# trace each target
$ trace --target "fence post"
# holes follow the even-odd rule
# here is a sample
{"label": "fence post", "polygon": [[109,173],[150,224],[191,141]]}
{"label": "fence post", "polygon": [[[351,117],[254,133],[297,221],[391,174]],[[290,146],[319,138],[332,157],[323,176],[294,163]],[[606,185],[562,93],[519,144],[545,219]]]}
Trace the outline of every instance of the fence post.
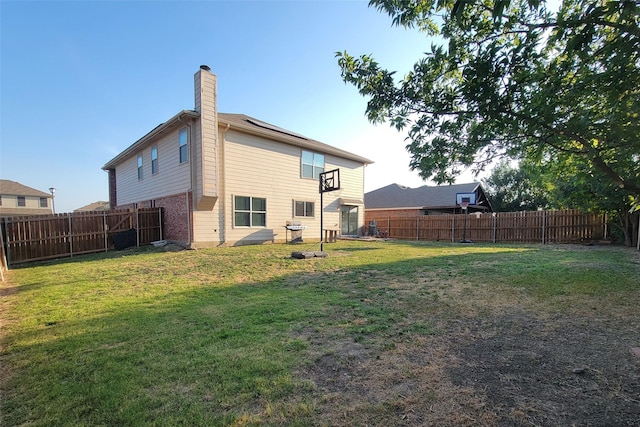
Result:
{"label": "fence post", "polygon": [[72,238],[73,240],[72,227],[72,219],[71,214],[67,214],[68,220],[69,230],[68,234],[70,253],[70,257],[73,257],[73,243]]}
{"label": "fence post", "polygon": [[107,218],[106,211],[103,211],[103,222],[104,240],[104,244],[105,252],[109,251],[108,250],[108,228],[107,221],[106,216]]}
{"label": "fence post", "polygon": [[7,234],[7,240],[5,248],[6,248],[6,254],[7,270],[11,260],[10,251],[9,246],[10,248],[9,242],[10,244],[10,237],[7,230],[8,230],[8,220],[6,217],[3,219],[4,225],[4,230],[0,230]]}
{"label": "fence post", "polygon": [[162,208],[158,208],[159,227],[159,240],[163,240],[163,236],[162,217]]}
{"label": "fence post", "polygon": [[140,233],[139,214],[139,208],[135,208],[136,216],[136,238],[137,242],[136,243],[136,247],[139,247],[140,245]]}
{"label": "fence post", "polygon": [[419,216],[417,216],[416,219],[416,241],[420,240],[419,239]]}
{"label": "fence post", "polygon": [[454,243],[455,237],[455,214],[454,214],[451,216],[452,220],[452,229],[451,238],[451,242]]}
{"label": "fence post", "polygon": [[543,211],[542,224],[542,243],[543,245],[546,244],[546,210]]}
{"label": "fence post", "polygon": [[494,213],[492,213],[493,221],[493,243],[496,243],[497,241],[497,215],[494,211]]}
{"label": "fence post", "polygon": [[6,255],[6,251],[4,241],[4,234],[6,227],[6,217],[5,219],[5,225],[4,229],[0,224],[0,274],[2,282],[5,282],[4,271],[8,269],[8,261]]}

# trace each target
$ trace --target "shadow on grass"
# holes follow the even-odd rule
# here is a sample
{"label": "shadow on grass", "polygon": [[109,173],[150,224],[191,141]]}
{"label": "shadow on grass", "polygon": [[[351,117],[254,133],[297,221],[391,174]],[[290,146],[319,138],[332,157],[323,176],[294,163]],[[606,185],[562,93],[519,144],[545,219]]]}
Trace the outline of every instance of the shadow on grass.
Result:
{"label": "shadow on grass", "polygon": [[[366,343],[379,353],[400,335],[409,339],[432,333],[431,325],[415,321],[423,318],[426,305],[435,303],[427,285],[415,280],[426,271],[447,275],[447,268],[462,278],[473,273],[474,277],[505,273],[516,279],[532,274],[532,270],[501,270],[514,261],[527,265],[535,261],[535,251],[518,252],[493,246],[460,253],[434,254],[411,253],[411,258],[383,262],[346,257],[297,261],[283,258],[290,248],[269,248],[268,260],[274,259],[276,273],[266,280],[259,280],[261,267],[255,256],[267,250],[229,250],[222,255],[247,271],[241,274],[230,268],[227,279],[209,252],[187,253],[183,256],[139,258],[149,265],[110,271],[100,263],[54,276],[27,285],[30,291],[45,293],[38,298],[44,310],[32,312],[6,330],[0,359],[12,376],[2,378],[2,419],[5,425],[37,424],[44,425],[79,424],[133,425],[138,424],[228,425],[233,423],[280,424],[286,419],[302,425],[322,425],[322,416],[314,410],[318,398],[315,384],[297,378],[291,373],[313,362],[307,359],[309,347],[318,344],[304,337],[312,333]],[[155,252],[143,250],[115,256],[109,253],[43,264],[63,268],[69,264],[126,257],[128,262],[135,261],[135,256]],[[453,245],[397,242],[397,246],[455,250]],[[382,247],[335,246],[335,250],[355,254],[365,251],[380,251]],[[67,287],[66,297],[47,293],[54,285],[58,290]],[[390,279],[406,282],[401,290],[390,285]],[[170,275],[168,261],[183,264]],[[92,287],[74,287],[74,281],[93,283]],[[556,255],[545,261],[557,266],[559,262]],[[534,274],[552,274],[545,267]],[[11,318],[20,318],[21,313],[13,312]]]}

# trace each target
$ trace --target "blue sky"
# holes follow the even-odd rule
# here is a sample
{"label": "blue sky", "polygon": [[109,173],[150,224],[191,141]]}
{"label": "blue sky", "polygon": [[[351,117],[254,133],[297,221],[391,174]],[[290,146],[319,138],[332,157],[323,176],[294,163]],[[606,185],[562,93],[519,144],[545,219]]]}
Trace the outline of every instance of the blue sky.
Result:
{"label": "blue sky", "polygon": [[[193,109],[193,75],[201,64],[207,64],[218,77],[218,108],[221,112],[246,114],[363,156],[377,162],[366,169],[365,192],[394,182],[414,187],[424,184],[415,171],[410,173],[403,135],[385,125],[373,126],[364,117],[366,103],[353,86],[343,84],[334,52],[345,50],[354,55],[373,54],[379,63],[404,75],[432,42],[417,31],[393,27],[389,17],[367,6],[367,1],[66,1],[0,1],[1,57],[0,176],[45,191],[52,186],[56,188],[56,212],[66,212],[108,197],[107,174],[100,167],[157,125],[184,109]],[[473,180],[468,174],[457,182]]]}

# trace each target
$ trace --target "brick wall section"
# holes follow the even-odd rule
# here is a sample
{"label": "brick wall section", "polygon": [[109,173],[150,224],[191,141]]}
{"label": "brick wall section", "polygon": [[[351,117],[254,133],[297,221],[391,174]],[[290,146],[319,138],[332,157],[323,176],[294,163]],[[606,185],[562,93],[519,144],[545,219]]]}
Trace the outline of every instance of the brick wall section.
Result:
{"label": "brick wall section", "polygon": [[[175,241],[185,244],[191,242],[190,234],[190,230],[193,220],[189,207],[192,200],[191,193],[186,194],[181,194],[155,199],[155,207],[159,207],[163,208],[163,239]],[[138,208],[152,207],[152,200],[145,200],[137,203]],[[136,207],[132,204],[119,206],[116,208],[131,208]]]}
{"label": "brick wall section", "polygon": [[191,242],[190,231],[193,221],[189,207],[191,202],[191,193],[183,194],[160,198],[155,200],[155,207],[163,207],[164,235],[165,239],[184,243]]}
{"label": "brick wall section", "polygon": [[116,209],[117,203],[117,196],[116,177],[116,173],[115,169],[109,169],[108,171],[109,189],[109,193],[110,209]]}

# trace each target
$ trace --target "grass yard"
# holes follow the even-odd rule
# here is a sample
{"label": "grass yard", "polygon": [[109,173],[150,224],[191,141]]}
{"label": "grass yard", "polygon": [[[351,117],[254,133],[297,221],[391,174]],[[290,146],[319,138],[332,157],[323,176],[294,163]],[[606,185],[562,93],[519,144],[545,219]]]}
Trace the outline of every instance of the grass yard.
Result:
{"label": "grass yard", "polygon": [[0,426],[118,425],[207,426],[297,425],[302,426],[416,426],[638,425],[640,418],[640,358],[631,352],[640,345],[640,253],[622,248],[570,246],[511,246],[369,241],[341,242],[324,246],[330,257],[296,261],[288,256],[300,246],[274,245],[173,252],[151,247],[36,264],[9,271],[8,282],[0,285],[2,333],[0,348],[1,378]]}

